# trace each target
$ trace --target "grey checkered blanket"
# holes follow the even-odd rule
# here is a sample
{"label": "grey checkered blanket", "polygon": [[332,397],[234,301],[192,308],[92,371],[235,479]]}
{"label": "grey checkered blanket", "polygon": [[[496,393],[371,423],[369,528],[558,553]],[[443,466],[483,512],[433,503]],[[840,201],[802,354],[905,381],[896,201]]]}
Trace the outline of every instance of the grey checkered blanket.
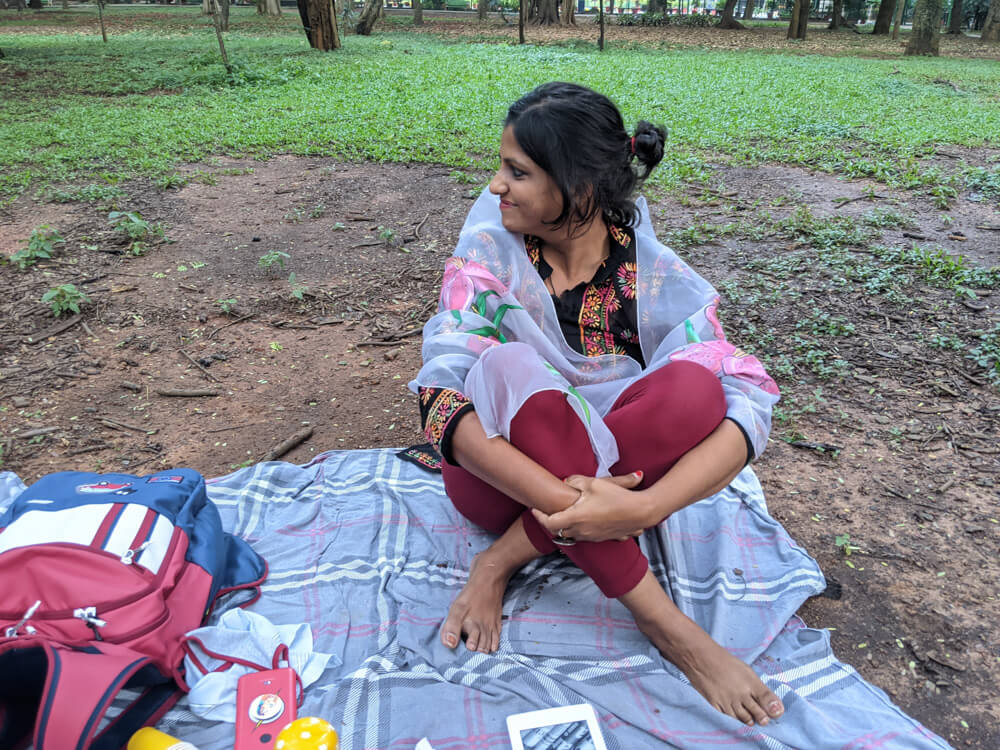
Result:
{"label": "grey checkered blanket", "polygon": [[[248,540],[267,560],[271,569],[260,600],[251,607],[277,624],[308,622],[317,650],[339,657],[307,692],[299,715],[325,717],[341,732],[341,750],[410,750],[425,735],[436,750],[486,750],[509,747],[504,719],[511,713],[583,702],[594,705],[611,750],[712,745],[781,748],[946,748],[946,743],[895,707],[885,694],[832,655],[827,631],[807,628],[795,614],[803,600],[822,591],[825,581],[815,561],[768,515],[760,485],[749,467],[723,492],[675,514],[640,541],[653,569],[680,608],[730,651],[749,663],[786,704],[785,716],[765,728],[747,727],[710,707],[674,666],[662,658],[639,632],[624,606],[603,597],[591,581],[566,559],[556,554],[527,566],[512,580],[506,597],[500,651],[491,655],[446,649],[438,640],[438,627],[466,579],[473,558],[492,538],[459,515],[446,498],[440,477],[396,457],[394,450],[325,452],[303,467],[279,462],[256,465],[209,482],[209,495],[221,511],[226,528]],[[158,725],[204,750],[231,748],[233,725],[210,725],[189,712],[183,699]],[[23,487],[13,474],[0,474],[0,509]]]}

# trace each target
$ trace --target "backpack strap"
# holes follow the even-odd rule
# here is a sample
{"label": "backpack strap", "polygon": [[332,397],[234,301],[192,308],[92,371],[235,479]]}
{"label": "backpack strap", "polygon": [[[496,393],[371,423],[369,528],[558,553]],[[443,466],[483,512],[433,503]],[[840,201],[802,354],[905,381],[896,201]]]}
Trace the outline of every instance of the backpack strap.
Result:
{"label": "backpack strap", "polygon": [[36,718],[33,750],[88,750],[108,707],[121,688],[141,669],[152,664],[152,660],[127,649],[110,645],[102,646],[102,650],[73,650],[58,648],[43,642],[42,646],[48,659],[47,676]]}

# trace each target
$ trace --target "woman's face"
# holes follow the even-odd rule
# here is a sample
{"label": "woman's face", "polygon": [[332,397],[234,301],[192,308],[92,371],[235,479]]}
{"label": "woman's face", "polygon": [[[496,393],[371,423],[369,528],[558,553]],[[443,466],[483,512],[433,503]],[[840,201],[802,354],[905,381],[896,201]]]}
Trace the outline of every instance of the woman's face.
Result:
{"label": "woman's face", "polygon": [[552,234],[552,229],[544,222],[553,222],[560,214],[563,207],[562,196],[551,176],[527,156],[517,143],[512,126],[507,126],[503,131],[500,150],[501,166],[489,185],[490,191],[500,197],[501,216],[503,225],[508,231],[545,237]]}

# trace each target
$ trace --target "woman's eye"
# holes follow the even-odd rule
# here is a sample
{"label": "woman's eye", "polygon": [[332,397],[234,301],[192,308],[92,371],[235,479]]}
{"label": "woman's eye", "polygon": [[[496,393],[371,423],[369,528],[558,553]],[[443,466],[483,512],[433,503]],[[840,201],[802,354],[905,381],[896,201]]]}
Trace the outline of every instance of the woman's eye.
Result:
{"label": "woman's eye", "polygon": [[522,178],[526,173],[512,166],[511,169],[512,176],[517,179]]}

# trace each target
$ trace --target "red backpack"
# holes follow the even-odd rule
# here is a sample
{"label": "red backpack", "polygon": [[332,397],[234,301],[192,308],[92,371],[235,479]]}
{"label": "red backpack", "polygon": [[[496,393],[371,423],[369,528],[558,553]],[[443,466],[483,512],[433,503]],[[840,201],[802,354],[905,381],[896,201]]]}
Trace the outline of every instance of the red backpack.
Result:
{"label": "red backpack", "polygon": [[[32,744],[35,750],[110,750],[121,748],[138,728],[156,722],[179,698],[178,684],[183,685],[181,644],[185,633],[200,626],[220,595],[240,588],[257,589],[266,576],[266,563],[243,541],[223,531],[218,511],[208,499],[203,478],[191,469],[173,469],[145,477],[67,472],[48,475],[25,490],[0,517],[0,748],[20,748]],[[109,705],[123,687],[138,691],[138,696],[106,726],[100,725]]]}

